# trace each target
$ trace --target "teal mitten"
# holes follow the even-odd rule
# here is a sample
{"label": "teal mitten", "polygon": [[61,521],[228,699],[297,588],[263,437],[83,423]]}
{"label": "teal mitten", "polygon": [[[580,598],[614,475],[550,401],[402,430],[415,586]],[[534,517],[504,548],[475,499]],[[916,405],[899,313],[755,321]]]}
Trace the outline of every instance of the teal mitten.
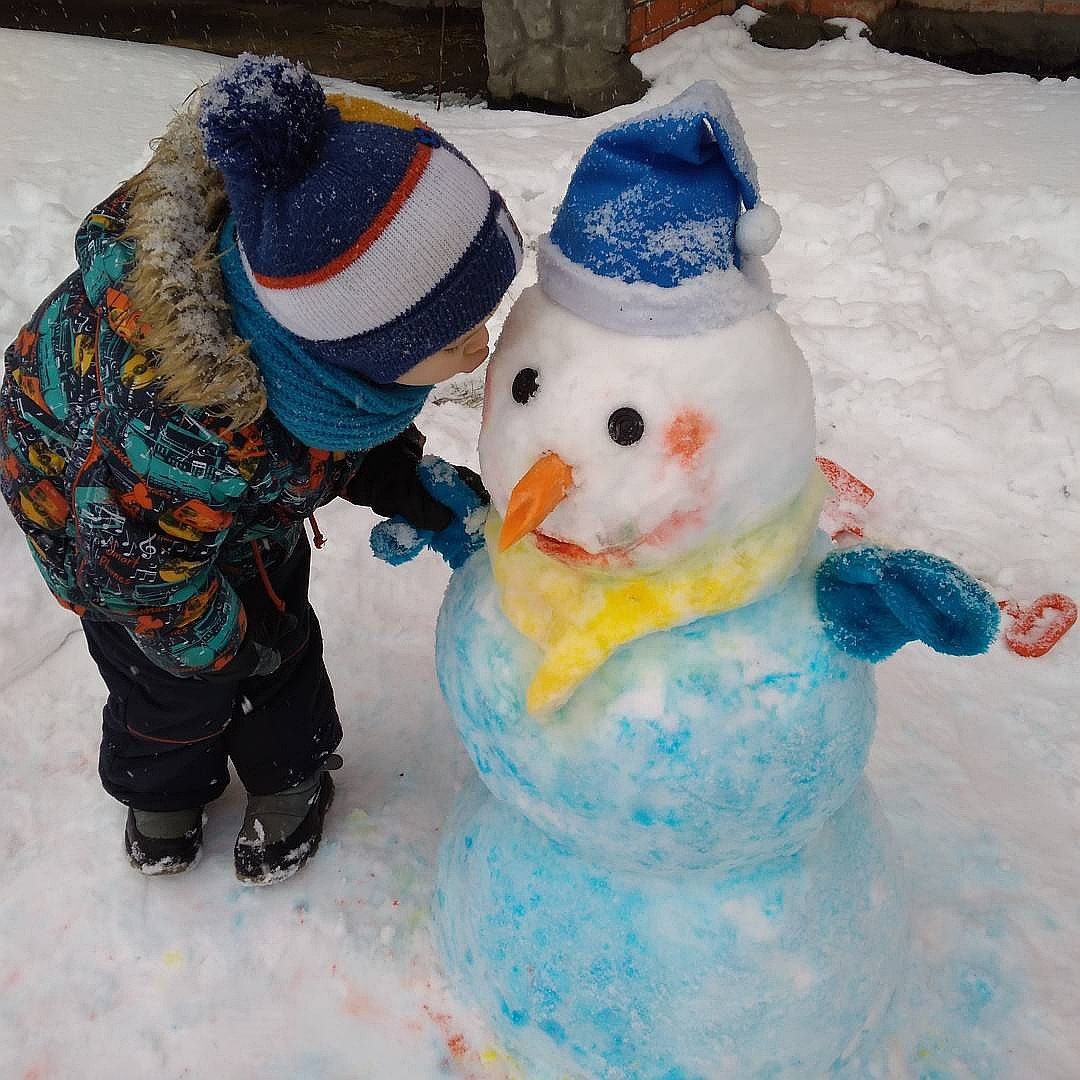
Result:
{"label": "teal mitten", "polygon": [[998,606],[987,590],[966,572],[946,559],[918,550],[891,551],[874,545],[830,553],[817,570],[816,583],[818,610],[828,637],[844,652],[870,662],[883,660],[909,641],[921,640],[937,651],[953,655],[970,655],[985,652],[996,636],[1000,617]]}

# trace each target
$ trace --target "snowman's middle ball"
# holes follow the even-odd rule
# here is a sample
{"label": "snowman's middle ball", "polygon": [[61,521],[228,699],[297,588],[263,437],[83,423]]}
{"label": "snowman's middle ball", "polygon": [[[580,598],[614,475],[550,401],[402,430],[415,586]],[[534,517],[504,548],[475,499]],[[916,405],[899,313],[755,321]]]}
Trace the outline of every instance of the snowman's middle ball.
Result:
{"label": "snowman's middle ball", "polygon": [[814,576],[820,548],[780,590],[755,604],[644,637],[622,647],[558,709],[539,718],[527,712],[524,695],[540,660],[538,648],[513,627],[501,610],[487,554],[480,552],[452,577],[438,624],[437,667],[442,688],[466,747],[484,783],[498,799],[513,805],[554,840],[606,867],[683,869],[735,867],[795,851],[848,799],[864,769],[874,726],[875,702],[872,668],[839,652],[826,637],[816,611]]}

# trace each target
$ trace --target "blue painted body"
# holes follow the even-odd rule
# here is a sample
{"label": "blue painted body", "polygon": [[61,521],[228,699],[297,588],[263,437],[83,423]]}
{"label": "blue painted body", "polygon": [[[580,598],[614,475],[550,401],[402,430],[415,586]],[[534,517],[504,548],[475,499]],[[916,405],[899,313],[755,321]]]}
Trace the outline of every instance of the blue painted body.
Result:
{"label": "blue painted body", "polygon": [[567,852],[474,780],[461,798],[447,827],[436,894],[436,929],[441,952],[460,993],[480,1006],[529,1080],[702,1080],[825,1076],[858,1047],[862,1034],[879,1022],[900,979],[906,942],[905,895],[890,835],[865,783],[800,852],[743,871],[643,874],[609,871]]}
{"label": "blue painted body", "polygon": [[842,1065],[881,1016],[900,978],[907,932],[903,879],[890,834],[862,777],[876,714],[871,667],[840,652],[825,635],[817,614],[813,574],[822,554],[818,549],[780,591],[754,605],[646,637],[621,648],[556,713],[540,720],[525,713],[523,695],[540,656],[502,615],[486,555],[477,555],[453,576],[440,618],[436,662],[444,693],[481,780],[467,787],[446,829],[436,896],[436,933],[448,972],[463,995],[479,1004],[530,1080],[701,1080],[722,1077],[822,1076]]}

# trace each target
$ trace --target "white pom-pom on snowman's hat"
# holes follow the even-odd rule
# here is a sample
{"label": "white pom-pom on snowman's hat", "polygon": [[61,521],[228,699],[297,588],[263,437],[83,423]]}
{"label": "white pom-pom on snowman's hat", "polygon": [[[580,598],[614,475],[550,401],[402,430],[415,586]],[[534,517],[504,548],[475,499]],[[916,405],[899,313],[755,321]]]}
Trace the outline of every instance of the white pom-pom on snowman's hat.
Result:
{"label": "white pom-pom on snowman's hat", "polygon": [[770,306],[774,298],[760,256],[770,251],[780,233],[777,212],[759,201],[756,167],[728,97],[715,82],[698,82],[670,103],[601,132],[587,150],[574,173],[550,233],[539,241],[539,284],[552,299],[594,323],[634,334],[681,335],[729,324]]}
{"label": "white pom-pom on snowman's hat", "polygon": [[749,256],[762,256],[769,253],[775,245],[781,233],[781,224],[779,216],[772,206],[759,201],[756,205],[744,212],[737,221],[735,232],[735,242],[740,253]]}

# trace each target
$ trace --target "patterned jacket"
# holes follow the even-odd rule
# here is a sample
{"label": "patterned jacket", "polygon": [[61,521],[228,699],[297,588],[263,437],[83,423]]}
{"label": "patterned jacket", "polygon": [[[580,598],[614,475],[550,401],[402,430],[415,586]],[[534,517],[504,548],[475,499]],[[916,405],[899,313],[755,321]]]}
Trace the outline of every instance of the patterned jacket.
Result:
{"label": "patterned jacket", "polygon": [[147,169],[91,212],[76,236],[77,269],[41,306],[6,352],[0,408],[0,488],[48,585],[59,602],[84,617],[121,621],[156,664],[179,674],[221,668],[237,653],[247,622],[233,585],[281,563],[293,549],[310,514],[346,489],[365,454],[318,451],[298,443],[267,410],[256,367],[232,332],[216,265],[207,255],[224,211],[220,179],[205,163],[191,117],[183,115],[169,128]]}

